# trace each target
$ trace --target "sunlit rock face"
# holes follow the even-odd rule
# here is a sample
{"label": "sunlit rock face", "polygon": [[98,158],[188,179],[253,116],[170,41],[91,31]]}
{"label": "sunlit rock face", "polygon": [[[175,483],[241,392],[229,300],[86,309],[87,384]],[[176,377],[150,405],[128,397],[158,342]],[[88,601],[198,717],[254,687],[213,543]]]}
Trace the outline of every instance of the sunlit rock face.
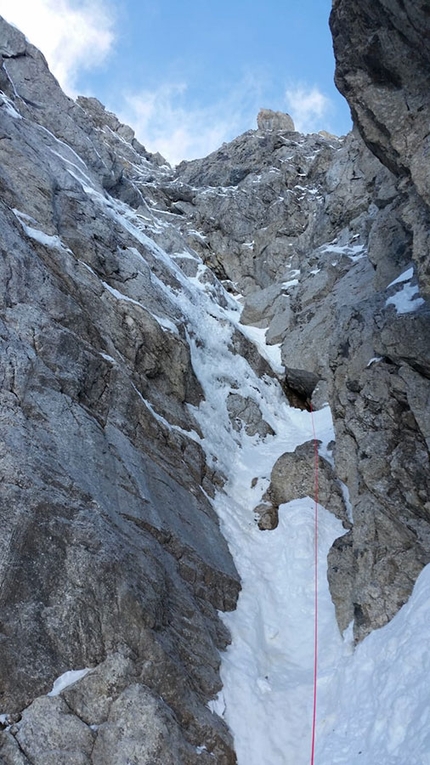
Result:
{"label": "sunlit rock face", "polygon": [[88,667],[95,670],[61,698],[38,698],[24,714],[18,730],[2,734],[1,762],[59,762],[56,752],[74,751],[74,762],[119,763],[139,752],[139,762],[203,762],[196,748],[206,746],[220,762],[234,762],[230,733],[205,704],[219,691],[219,651],[230,639],[216,612],[234,608],[240,584],[211,502],[217,478],[207,465],[192,411],[203,400],[203,392],[193,368],[180,311],[169,299],[169,290],[179,290],[178,274],[164,262],[152,239],[132,226],[127,210],[110,193],[145,203],[131,179],[132,172],[160,179],[170,170],[162,160],[149,154],[119,122],[92,98],[76,104],[62,93],[39,52],[16,30],[1,21],[1,248],[1,488],[1,713],[14,715],[50,689],[55,678],[67,670]]}
{"label": "sunlit rock face", "polygon": [[[0,22],[0,68],[1,390],[0,716],[7,728],[0,736],[0,760],[7,765],[42,765],[56,761],[98,765],[152,762],[234,764],[234,742],[224,722],[206,706],[220,689],[219,654],[230,638],[218,612],[234,610],[241,585],[213,505],[239,469],[244,443],[269,444],[283,432],[279,418],[287,401],[303,413],[331,404],[336,439],[320,448],[321,500],[343,523],[344,532],[328,555],[328,577],[340,630],[352,623],[357,641],[388,621],[408,598],[417,575],[430,558],[429,384],[430,362],[428,291],[428,176],[424,160],[429,117],[425,84],[428,15],[423,2],[408,11],[395,2],[357,3],[338,0],[332,14],[338,84],[350,101],[356,127],[348,137],[298,134],[289,116],[262,109],[257,126],[204,159],[182,163],[174,170],[138,143],[133,132],[93,98],[69,99],[61,92],[42,55],[14,28]],[[286,452],[285,445],[250,487],[263,484],[257,503],[242,499],[250,520],[267,536],[277,526],[279,505],[312,492],[314,448],[307,434]],[[45,696],[61,673],[82,667],[92,670],[57,696]],[[276,417],[264,397],[276,389]]]}
{"label": "sunlit rock face", "polygon": [[276,112],[269,109],[261,109],[257,116],[257,123],[258,129],[263,131],[274,130],[280,131],[281,130],[294,132],[295,129],[293,120],[288,114],[278,111]]}

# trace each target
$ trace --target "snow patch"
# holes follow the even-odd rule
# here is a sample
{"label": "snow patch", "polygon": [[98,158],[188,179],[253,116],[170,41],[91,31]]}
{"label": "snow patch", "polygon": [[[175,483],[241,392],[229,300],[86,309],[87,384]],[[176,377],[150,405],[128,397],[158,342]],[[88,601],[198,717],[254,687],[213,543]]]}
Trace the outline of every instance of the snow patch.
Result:
{"label": "snow patch", "polygon": [[410,282],[414,275],[414,268],[410,267],[389,284],[387,289],[398,284],[403,284],[402,288],[393,295],[387,299],[385,305],[394,305],[397,314],[404,314],[416,311],[425,301],[419,295],[419,290],[418,285],[412,285]]}
{"label": "snow patch", "polygon": [[57,678],[54,683],[51,691],[46,695],[51,697],[58,696],[63,690],[76,682],[85,676],[92,671],[92,667],[79,670],[71,670],[67,671]]}
{"label": "snow patch", "polygon": [[382,356],[378,356],[376,357],[372,357],[369,361],[366,366],[367,369],[375,363],[377,363],[383,360],[383,358]]}
{"label": "snow patch", "polygon": [[273,370],[278,374],[282,374],[285,370],[281,357],[281,344],[271,345],[267,345],[265,338],[267,332],[267,328],[260,328],[249,325],[244,325],[240,324],[237,316],[230,312],[229,314],[231,319],[240,332],[252,342],[258,349],[263,358],[267,361]]}
{"label": "snow patch", "polygon": [[401,290],[400,290],[394,295],[388,298],[385,305],[387,306],[391,304],[395,307],[397,314],[404,314],[416,311],[425,301],[419,295],[419,290],[417,285],[412,285],[409,283],[405,283]]}
{"label": "snow patch", "polygon": [[107,283],[103,281],[101,282],[105,289],[111,293],[116,299],[131,303],[140,307],[145,313],[149,313],[157,322],[161,328],[178,335],[179,333],[177,328],[173,321],[165,317],[161,317],[148,310],[143,304],[128,296],[107,284]]}
{"label": "snow patch", "polygon": [[88,264],[83,261],[79,259],[78,258],[78,263],[86,268],[92,275],[98,279],[99,279],[98,275],[95,272]]}
{"label": "snow patch", "polygon": [[377,762],[386,765],[430,765],[430,693],[428,679],[430,668],[430,648],[428,638],[428,625],[430,621],[430,566],[426,566],[416,583],[410,600],[386,626],[372,633],[351,653],[348,643],[344,646],[344,653],[330,677],[326,677],[321,687],[319,724],[317,735],[317,762],[321,765],[369,765]]}
{"label": "snow patch", "polygon": [[189,229],[188,233],[193,236],[199,239],[204,242],[207,240],[207,236],[198,231],[194,229]]}
{"label": "snow patch", "polygon": [[[74,172],[69,173],[76,179],[77,179],[81,182],[81,178],[76,177],[75,173],[78,173],[78,176],[81,175],[85,182],[91,185],[92,181],[88,175],[75,163],[65,157],[60,153],[50,148],[51,153],[59,158],[67,165],[73,168]],[[79,162],[83,165],[82,161]]]}
{"label": "snow patch", "polygon": [[341,481],[339,481],[340,486],[342,493],[347,513],[348,519],[353,524],[353,508],[350,499],[349,489],[345,483]]}
{"label": "snow patch", "polygon": [[101,281],[103,287],[113,295],[116,299],[124,301],[129,302],[142,308],[146,311],[148,309],[143,308],[142,304],[117,290],[104,281]]}
{"label": "snow patch", "polygon": [[[313,596],[314,506],[313,500],[306,498],[280,506],[280,523],[275,531],[263,532],[243,521],[241,539],[235,543],[235,559],[243,583],[237,611],[222,616],[232,633],[233,639],[223,658],[221,673],[226,701],[225,719],[234,733],[235,747],[240,765],[284,764],[306,765],[309,761],[312,710],[313,626],[314,604]],[[320,562],[319,566],[320,638],[325,650],[321,653],[320,674],[327,670],[341,649],[341,638],[337,629],[326,577],[326,557],[333,540],[344,532],[341,523],[323,508],[319,507],[320,528],[319,541]],[[230,507],[226,503],[223,521],[228,527],[230,540],[233,532]]]}
{"label": "snow patch", "polygon": [[106,361],[108,361],[113,364],[117,364],[116,363],[115,359],[111,356],[107,354],[100,352],[99,355],[103,357]]}
{"label": "snow patch", "polygon": [[397,284],[409,281],[411,280],[414,274],[414,270],[413,267],[411,267],[401,274],[394,280],[388,285],[387,289]]}
{"label": "snow patch", "polygon": [[319,251],[324,254],[335,254],[344,255],[350,258],[351,261],[355,262],[365,257],[367,252],[365,246],[360,244],[354,245],[352,244],[338,245],[334,242],[322,246]]}
{"label": "snow patch", "polygon": [[152,404],[146,399],[145,399],[136,386],[132,382],[132,387],[151,414],[157,421],[169,430],[178,432],[190,439],[200,443],[201,443],[202,439],[195,430],[189,431],[182,428],[180,426],[171,424],[164,416],[157,412]]}

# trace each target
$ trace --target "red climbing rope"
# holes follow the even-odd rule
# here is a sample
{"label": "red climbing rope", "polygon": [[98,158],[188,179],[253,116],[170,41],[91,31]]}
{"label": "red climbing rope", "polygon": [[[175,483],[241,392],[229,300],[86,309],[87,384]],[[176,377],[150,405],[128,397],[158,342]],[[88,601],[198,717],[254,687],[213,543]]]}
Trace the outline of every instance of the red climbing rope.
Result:
{"label": "red climbing rope", "polygon": [[314,447],[314,656],[313,679],[313,702],[312,725],[311,748],[310,765],[314,765],[315,761],[316,727],[317,705],[317,685],[318,663],[318,506],[319,480],[318,471],[319,461],[318,442],[316,438],[314,415],[312,405],[310,407]]}

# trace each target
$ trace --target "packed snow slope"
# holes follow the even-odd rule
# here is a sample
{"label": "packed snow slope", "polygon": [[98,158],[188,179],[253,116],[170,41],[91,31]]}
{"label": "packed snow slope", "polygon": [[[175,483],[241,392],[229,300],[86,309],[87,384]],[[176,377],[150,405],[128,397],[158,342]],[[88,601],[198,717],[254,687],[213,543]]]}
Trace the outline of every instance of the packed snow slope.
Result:
{"label": "packed snow slope", "polygon": [[[289,117],[263,110],[257,127],[204,159],[172,168],[137,142],[132,131],[94,99],[68,100],[48,71],[43,57],[17,30],[0,21],[1,220],[1,431],[2,529],[0,561],[0,761],[6,765],[113,765],[176,764],[305,765],[310,761],[314,668],[315,540],[318,548],[318,658],[316,762],[320,765],[427,763],[429,755],[428,618],[429,505],[429,316],[426,287],[428,212],[415,154],[384,165],[373,155],[374,141],[360,122],[368,148],[357,133],[344,139],[295,133]],[[378,46],[393,38],[396,2],[381,0],[365,21],[378,23]],[[345,73],[353,97],[365,99],[374,87],[391,96],[390,80],[382,81],[367,55],[367,88],[354,90],[355,80]],[[353,40],[352,3],[338,1],[332,19],[337,47],[346,29]],[[401,77],[407,92],[409,63]],[[316,471],[319,505],[314,499]]]}

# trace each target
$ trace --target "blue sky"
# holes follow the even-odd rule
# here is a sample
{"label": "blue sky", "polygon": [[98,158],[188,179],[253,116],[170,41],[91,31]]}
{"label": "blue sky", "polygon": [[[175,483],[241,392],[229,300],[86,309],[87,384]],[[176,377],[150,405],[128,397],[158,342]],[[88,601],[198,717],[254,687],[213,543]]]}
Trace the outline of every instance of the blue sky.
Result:
{"label": "blue sky", "polygon": [[61,84],[70,95],[93,95],[135,129],[137,137],[151,151],[159,151],[172,162],[204,155],[244,131],[256,127],[255,120],[260,107],[290,112],[299,130],[310,132],[324,129],[339,135],[350,130],[349,108],[333,85],[334,61],[328,23],[331,0],[267,0],[262,4],[248,0],[38,0],[0,0],[0,14],[20,27],[31,41],[42,49]]}

